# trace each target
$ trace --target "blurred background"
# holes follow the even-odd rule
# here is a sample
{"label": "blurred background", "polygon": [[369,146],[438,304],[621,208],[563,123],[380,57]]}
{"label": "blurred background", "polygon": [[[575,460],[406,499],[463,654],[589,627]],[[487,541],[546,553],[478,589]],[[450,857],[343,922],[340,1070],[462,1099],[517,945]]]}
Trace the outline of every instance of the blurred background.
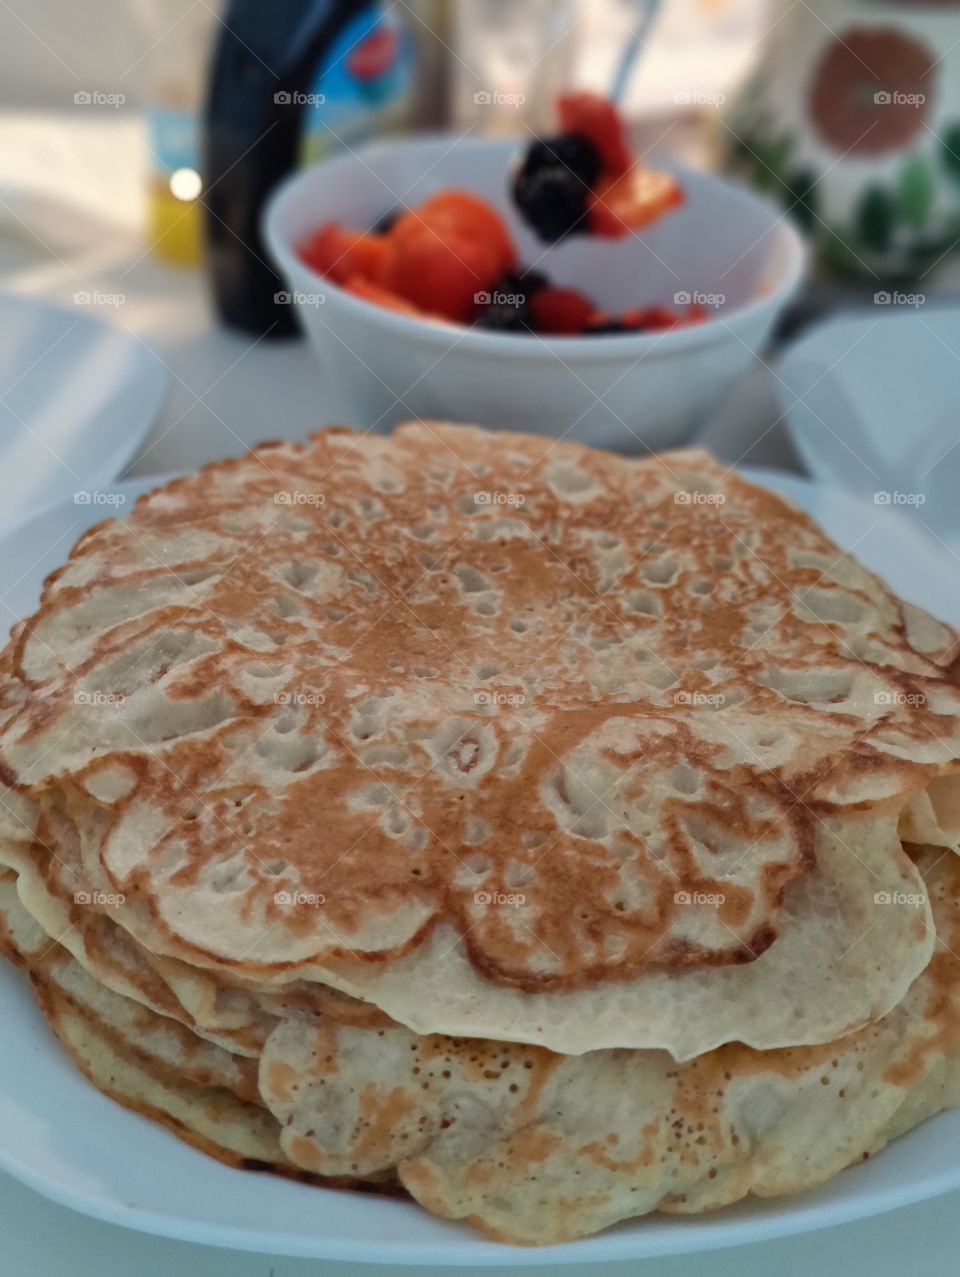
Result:
{"label": "blurred background", "polygon": [[[256,226],[268,190],[297,166],[375,139],[425,130],[523,137],[548,128],[557,91],[577,85],[616,96],[639,154],[717,171],[767,195],[804,234],[812,255],[805,289],[778,326],[778,340],[823,316],[858,304],[916,310],[918,296],[952,302],[960,228],[960,5],[953,0],[389,0],[383,3],[184,0],[3,1],[0,11],[0,287],[63,304],[123,328],[163,368],[167,396],[134,467],[144,473],[188,466],[241,449],[265,434],[299,434],[336,415],[335,387],[322,381],[292,318],[243,313],[246,275],[270,267]],[[724,407],[720,450],[730,456],[797,464],[783,433],[765,358]]]}
{"label": "blurred background", "polygon": [[[371,4],[310,4],[297,0],[257,6],[205,0],[97,0],[91,5],[52,0],[42,6],[15,0],[2,8],[0,174],[4,231],[42,240],[55,250],[103,247],[107,239],[134,235],[161,260],[196,266],[203,255],[199,219],[184,214],[203,191],[203,113],[211,90],[212,64],[229,23],[274,88],[309,37],[298,25],[339,25],[328,52],[317,59],[318,85],[325,61],[334,65],[343,49],[352,47],[352,65],[335,65],[324,84],[324,104],[306,104],[301,161],[390,132],[449,128],[462,132],[523,134],[524,126],[548,128],[555,94],[573,84],[609,92],[626,49],[646,16],[646,6],[629,0],[408,0]],[[746,76],[780,0],[662,0],[620,97],[630,124],[664,133],[664,147],[679,152],[706,151],[712,116],[731,99]],[[362,66],[362,33],[367,30],[368,65]],[[283,20],[284,36],[270,31]]]}

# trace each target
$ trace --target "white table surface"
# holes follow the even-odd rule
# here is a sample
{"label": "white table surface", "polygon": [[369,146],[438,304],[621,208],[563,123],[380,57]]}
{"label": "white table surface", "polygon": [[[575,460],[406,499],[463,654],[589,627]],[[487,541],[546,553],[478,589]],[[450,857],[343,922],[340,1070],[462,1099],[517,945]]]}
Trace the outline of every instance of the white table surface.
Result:
{"label": "white table surface", "polygon": [[[302,342],[261,342],[221,330],[213,323],[202,283],[195,274],[162,266],[142,254],[135,241],[119,241],[97,252],[55,256],[46,246],[28,239],[0,236],[0,286],[71,304],[77,290],[124,295],[123,304],[104,308],[104,314],[142,339],[170,371],[170,392],[133,474],[147,474],[185,468],[242,450],[261,439],[298,435],[338,418],[334,388],[325,385]],[[300,1277],[308,1274],[372,1274],[386,1269],[249,1255],[154,1238],[83,1218],[38,1196],[0,1173],[0,1273],[4,1277],[167,1277]],[[925,1277],[956,1277],[960,1267],[960,1193],[881,1217],[783,1241],[686,1257],[602,1266],[609,1275],[655,1273],[660,1277],[808,1277],[812,1274],[883,1277],[918,1271]],[[777,417],[772,372],[759,364],[700,435],[725,460],[798,469]],[[523,1272],[557,1272],[561,1269],[542,1268]]]}

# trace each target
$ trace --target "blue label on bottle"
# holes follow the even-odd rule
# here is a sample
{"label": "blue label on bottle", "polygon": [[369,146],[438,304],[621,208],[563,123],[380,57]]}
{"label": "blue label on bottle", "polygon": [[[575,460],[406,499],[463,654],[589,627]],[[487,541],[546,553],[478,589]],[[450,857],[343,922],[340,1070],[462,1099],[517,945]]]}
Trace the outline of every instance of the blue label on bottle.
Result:
{"label": "blue label on bottle", "polygon": [[375,7],[348,23],[331,46],[324,64],[319,68],[304,104],[301,162],[309,162],[344,146],[353,147],[376,134],[402,125],[410,109],[413,86],[413,51],[408,33],[392,12]]}
{"label": "blue label on bottle", "polygon": [[198,118],[195,109],[182,109],[157,105],[152,108],[149,119],[149,144],[151,152],[151,162],[156,170],[169,173],[184,168],[198,168],[200,147]]}

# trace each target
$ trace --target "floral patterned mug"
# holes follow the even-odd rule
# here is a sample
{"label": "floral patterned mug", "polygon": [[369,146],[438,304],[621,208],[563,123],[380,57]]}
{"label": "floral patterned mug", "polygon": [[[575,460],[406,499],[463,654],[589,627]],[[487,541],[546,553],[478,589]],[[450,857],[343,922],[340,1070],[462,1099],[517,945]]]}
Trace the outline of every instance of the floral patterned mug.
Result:
{"label": "floral patterned mug", "polygon": [[822,263],[833,273],[917,280],[927,275],[960,245],[960,0],[778,0],[756,71],[724,122],[725,144],[735,168],[783,204],[809,233]]}

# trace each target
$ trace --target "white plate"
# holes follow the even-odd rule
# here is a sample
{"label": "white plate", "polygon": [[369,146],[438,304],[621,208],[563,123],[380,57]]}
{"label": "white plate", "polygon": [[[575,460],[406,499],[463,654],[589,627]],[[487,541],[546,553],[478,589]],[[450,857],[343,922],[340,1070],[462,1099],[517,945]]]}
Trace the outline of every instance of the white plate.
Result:
{"label": "white plate", "polygon": [[[19,974],[4,962],[0,966],[0,1002],[4,1047],[0,1055],[0,1167],[55,1201],[109,1222],[190,1241],[281,1255],[418,1265],[536,1265],[633,1259],[762,1241],[876,1214],[960,1187],[960,1113],[943,1114],[901,1139],[871,1161],[843,1173],[821,1189],[794,1197],[750,1202],[697,1218],[652,1217],[630,1222],[580,1242],[540,1249],[504,1247],[475,1236],[468,1228],[438,1220],[412,1203],[309,1187],[267,1175],[233,1171],[180,1143],[164,1130],[114,1104],[89,1085],[53,1041]],[[960,622],[960,602],[948,560],[903,516],[795,478],[759,472],[753,477],[791,497],[820,520],[834,538],[911,599]],[[0,541],[0,559],[8,586],[1,598],[18,615],[34,608],[44,575],[62,562],[76,534],[102,517],[104,511],[70,505],[53,508]],[[159,482],[155,477],[119,484],[114,491],[126,502]]]}
{"label": "white plate", "polygon": [[140,342],[119,328],[104,323],[78,304],[71,310],[49,305],[23,295],[0,295],[0,528],[7,529],[54,501],[94,491],[121,474],[142,443],[159,409],[167,381],[163,366]]}
{"label": "white plate", "polygon": [[[881,493],[953,545],[960,545],[960,509],[955,498],[960,479],[960,433],[957,428],[957,404],[960,399],[960,308],[888,303],[867,311],[838,316],[818,325],[787,349],[778,365],[778,395],[790,438],[813,477],[872,499]],[[877,294],[900,299],[905,294]]]}

